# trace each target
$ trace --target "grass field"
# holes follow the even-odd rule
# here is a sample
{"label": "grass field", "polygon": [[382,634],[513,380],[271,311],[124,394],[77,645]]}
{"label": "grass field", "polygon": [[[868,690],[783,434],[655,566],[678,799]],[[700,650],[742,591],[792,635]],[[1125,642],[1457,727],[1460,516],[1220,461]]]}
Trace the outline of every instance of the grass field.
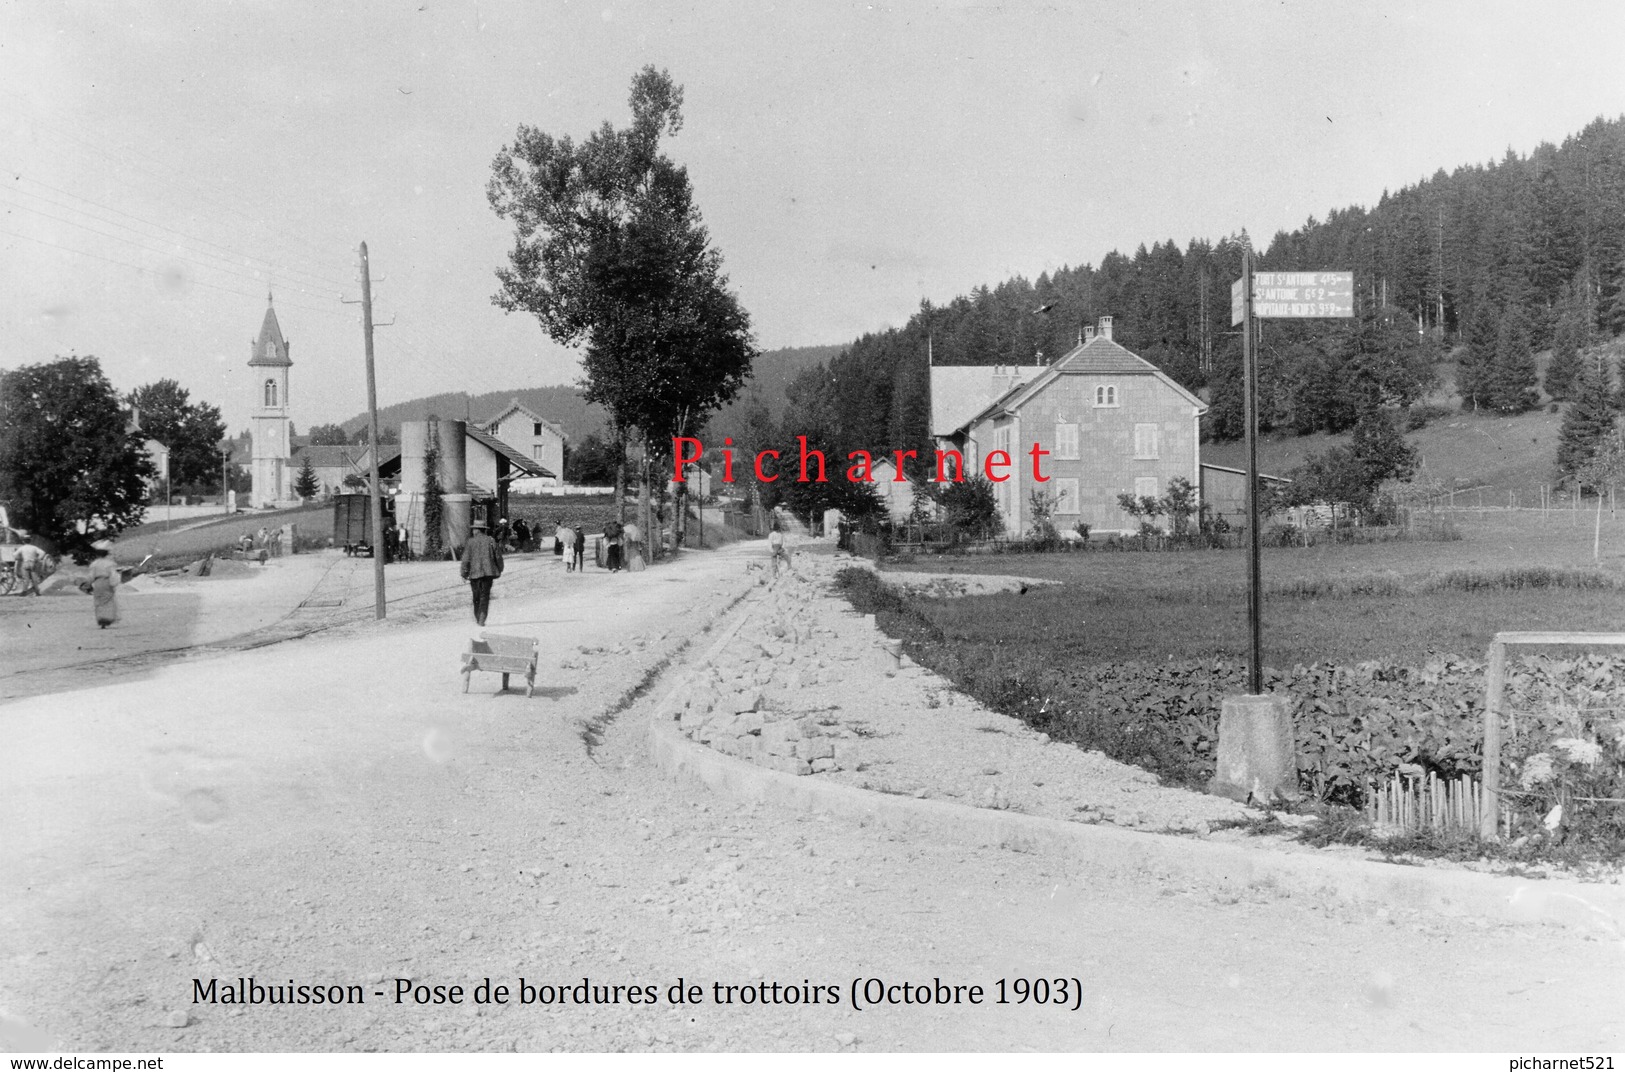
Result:
{"label": "grass field", "polygon": [[[523,518],[529,526],[539,526],[542,534],[549,538],[559,524],[583,525],[591,532],[601,531],[603,525],[615,517],[614,495],[524,496],[512,495],[509,501],[509,520],[513,521]],[[628,497],[629,517],[636,504],[636,497]]]}
{"label": "grass field", "polygon": [[114,553],[122,563],[136,562],[151,553],[159,564],[168,565],[197,559],[211,551],[219,552],[233,547],[244,532],[257,532],[260,527],[274,528],[291,522],[297,526],[301,539],[314,538],[324,541],[331,536],[333,508],[329,503],[284,510],[259,510],[227,515],[199,524],[196,519],[178,520],[171,526],[159,520],[125,530],[115,542]]}
{"label": "grass field", "polygon": [[[1416,541],[1264,550],[1264,653],[1270,666],[1386,659],[1420,665],[1432,651],[1481,658],[1494,631],[1517,629],[1625,630],[1625,517],[1604,517],[1602,557],[1592,560],[1592,529],[1562,516],[1542,520],[1538,511],[1456,512],[1453,517],[1464,538],[1448,542]],[[1007,574],[1061,581],[1057,586],[1036,586],[1024,594],[942,599],[910,598],[910,604],[955,645],[1026,649],[1038,660],[1105,661],[1246,656],[1246,552],[1218,551],[926,556],[887,565],[887,570]]]}

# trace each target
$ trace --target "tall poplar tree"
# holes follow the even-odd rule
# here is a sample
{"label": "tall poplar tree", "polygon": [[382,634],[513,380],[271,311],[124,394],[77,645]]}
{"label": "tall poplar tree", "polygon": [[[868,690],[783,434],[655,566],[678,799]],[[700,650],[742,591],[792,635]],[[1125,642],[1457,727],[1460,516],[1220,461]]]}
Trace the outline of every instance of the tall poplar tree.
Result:
{"label": "tall poplar tree", "polygon": [[[649,66],[633,77],[630,98],[632,125],[619,130],[607,123],[579,144],[526,125],[495,155],[487,195],[494,212],[515,224],[515,241],[506,266],[496,271],[502,287],[492,300],[507,311],[529,311],[556,342],[584,347],[583,397],[607,408],[619,457],[633,435],[643,438],[646,458],[665,459],[674,436],[698,436],[708,415],[738,394],[758,353],[747,314],[727,285],[720,253],[711,246],[685,170],[661,152],[661,140],[681,131],[683,94],[667,73]],[[624,502],[625,463],[617,473],[617,507]]]}

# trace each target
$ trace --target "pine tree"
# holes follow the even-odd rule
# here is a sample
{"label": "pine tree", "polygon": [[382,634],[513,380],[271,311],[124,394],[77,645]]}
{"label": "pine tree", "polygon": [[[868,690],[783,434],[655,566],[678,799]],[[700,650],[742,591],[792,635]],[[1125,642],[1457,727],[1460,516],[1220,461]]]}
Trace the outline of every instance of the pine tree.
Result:
{"label": "pine tree", "polygon": [[1363,415],[1353,431],[1349,448],[1351,457],[1363,472],[1364,480],[1373,495],[1384,481],[1409,482],[1414,476],[1418,462],[1417,451],[1406,442],[1389,409],[1372,409]]}
{"label": "pine tree", "polygon": [[309,499],[315,496],[320,490],[321,486],[309,455],[302,455],[302,464],[294,482],[294,490],[301,499]]}
{"label": "pine tree", "polygon": [[1576,476],[1592,459],[1604,439],[1613,431],[1615,418],[1606,368],[1597,358],[1583,361],[1573,398],[1566,407],[1560,429],[1556,460],[1559,482],[1572,482]]}
{"label": "pine tree", "polygon": [[1584,332],[1580,312],[1566,298],[1560,305],[1552,345],[1552,356],[1543,381],[1544,390],[1552,399],[1561,400],[1570,397],[1581,370],[1580,351]]}
{"label": "pine tree", "polygon": [[1523,412],[1539,404],[1538,377],[1527,325],[1522,309],[1515,305],[1507,309],[1501,320],[1493,362],[1488,372],[1486,393],[1490,407],[1503,415]]}
{"label": "pine tree", "polygon": [[1465,350],[1458,364],[1456,387],[1464,409],[1476,410],[1488,406],[1488,385],[1494,360],[1498,329],[1498,322],[1490,302],[1482,296],[1474,305],[1468,319]]}

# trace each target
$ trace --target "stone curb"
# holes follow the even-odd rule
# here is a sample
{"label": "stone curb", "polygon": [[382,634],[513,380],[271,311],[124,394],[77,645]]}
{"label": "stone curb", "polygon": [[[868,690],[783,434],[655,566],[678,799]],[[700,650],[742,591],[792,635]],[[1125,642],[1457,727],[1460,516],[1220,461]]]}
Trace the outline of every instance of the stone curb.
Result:
{"label": "stone curb", "polygon": [[[1544,923],[1602,932],[1616,937],[1625,931],[1625,886],[1514,878],[1441,869],[1329,858],[1309,852],[1277,851],[1086,824],[879,793],[808,777],[791,776],[727,756],[682,737],[673,722],[659,717],[690,676],[685,674],[649,709],[648,740],[652,761],[670,778],[695,782],[733,799],[766,802],[800,811],[833,815],[904,834],[970,845],[1050,854],[1109,873],[1145,875],[1241,890],[1250,888],[1292,896],[1308,896],[1364,905],[1397,907],[1513,923]],[[749,609],[720,634],[706,657],[719,653],[752,615]]]}

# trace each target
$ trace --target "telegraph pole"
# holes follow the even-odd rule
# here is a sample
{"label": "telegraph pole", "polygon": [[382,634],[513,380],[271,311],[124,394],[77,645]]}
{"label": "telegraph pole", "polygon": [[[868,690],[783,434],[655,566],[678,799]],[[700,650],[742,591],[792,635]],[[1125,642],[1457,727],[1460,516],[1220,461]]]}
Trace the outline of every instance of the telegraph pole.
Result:
{"label": "telegraph pole", "polygon": [[375,618],[382,621],[386,616],[384,549],[387,545],[382,528],[381,491],[379,473],[379,430],[377,410],[370,275],[367,245],[363,240],[360,246],[360,257],[366,374],[370,437],[370,489],[369,500],[375,587]]}
{"label": "telegraph pole", "polygon": [[1257,362],[1254,342],[1253,285],[1252,250],[1248,248],[1243,251],[1242,271],[1244,394],[1244,417],[1247,452],[1246,500],[1249,540],[1249,572],[1248,609],[1250,640],[1249,673],[1249,692],[1254,695],[1262,695],[1261,560],[1260,512],[1258,498],[1257,425]]}

